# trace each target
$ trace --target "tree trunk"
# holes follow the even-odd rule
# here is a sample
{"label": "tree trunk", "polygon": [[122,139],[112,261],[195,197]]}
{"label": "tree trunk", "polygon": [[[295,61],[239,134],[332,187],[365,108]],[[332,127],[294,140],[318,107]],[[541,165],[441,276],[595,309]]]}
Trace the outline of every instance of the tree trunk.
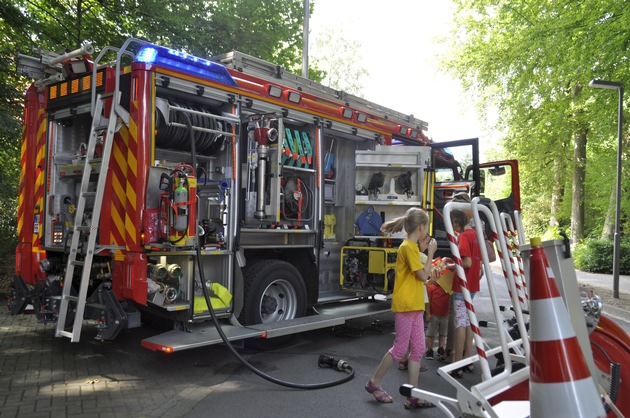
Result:
{"label": "tree trunk", "polygon": [[586,152],[587,130],[583,130],[574,134],[573,174],[572,183],[572,208],[571,231],[571,237],[574,245],[580,244],[583,239],[584,229],[584,186],[586,167]]}
{"label": "tree trunk", "polygon": [[[615,177],[611,190],[608,208],[606,214],[605,220],[601,235],[601,240],[614,240],[614,235],[616,231],[616,190],[617,185]],[[630,129],[626,129],[622,139],[622,162],[625,162],[629,157],[628,151],[630,144],[629,137],[630,139]],[[626,174],[622,174],[622,187],[621,200],[622,206],[625,199],[624,196],[627,196],[624,185],[627,184],[624,175]],[[623,230],[623,216],[624,212],[622,209],[620,223],[621,221],[620,227],[621,233]],[[624,122],[626,119],[624,115]]]}

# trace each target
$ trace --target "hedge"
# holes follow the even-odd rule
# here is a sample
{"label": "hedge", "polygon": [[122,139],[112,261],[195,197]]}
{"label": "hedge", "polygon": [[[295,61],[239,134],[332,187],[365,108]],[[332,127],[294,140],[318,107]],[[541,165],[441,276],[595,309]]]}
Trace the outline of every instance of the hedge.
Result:
{"label": "hedge", "polygon": [[[613,266],[614,242],[611,240],[604,240],[586,239],[574,250],[573,254],[575,266],[578,270],[595,273],[599,273],[612,274]],[[620,274],[625,275],[630,273],[630,240],[622,240],[620,243]]]}

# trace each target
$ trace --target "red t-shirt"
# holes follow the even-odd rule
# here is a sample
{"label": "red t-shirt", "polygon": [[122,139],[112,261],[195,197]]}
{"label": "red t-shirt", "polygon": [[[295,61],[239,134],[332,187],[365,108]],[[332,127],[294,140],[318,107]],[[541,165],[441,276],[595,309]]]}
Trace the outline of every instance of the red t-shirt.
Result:
{"label": "red t-shirt", "polygon": [[[464,269],[467,282],[467,289],[471,292],[478,292],[480,288],[481,262],[481,257],[479,245],[476,233],[474,229],[470,228],[465,230],[458,236],[458,244],[461,260],[469,256],[472,260],[472,265],[468,268]],[[453,291],[458,293],[462,291],[458,280],[453,280]]]}
{"label": "red t-shirt", "polygon": [[429,298],[431,314],[437,316],[449,316],[449,310],[450,296],[440,285],[436,283],[431,283],[427,287]]}

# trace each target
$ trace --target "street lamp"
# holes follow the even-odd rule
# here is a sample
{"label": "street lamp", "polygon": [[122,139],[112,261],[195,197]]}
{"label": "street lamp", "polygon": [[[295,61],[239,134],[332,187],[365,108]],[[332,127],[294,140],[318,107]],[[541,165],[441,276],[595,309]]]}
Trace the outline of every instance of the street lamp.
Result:
{"label": "street lamp", "polygon": [[303,8],[304,10],[303,33],[303,39],[302,72],[302,77],[308,79],[309,75],[308,69],[309,63],[308,51],[309,43],[309,27],[310,5],[309,0],[304,0],[304,4]]}
{"label": "street lamp", "polygon": [[613,89],[618,91],[619,98],[618,109],[618,150],[617,157],[616,192],[616,205],[614,243],[613,266],[613,298],[619,298],[619,277],[620,255],[620,208],[621,186],[622,158],[622,135],[623,113],[623,83],[600,80],[592,80],[588,85],[595,88]]}

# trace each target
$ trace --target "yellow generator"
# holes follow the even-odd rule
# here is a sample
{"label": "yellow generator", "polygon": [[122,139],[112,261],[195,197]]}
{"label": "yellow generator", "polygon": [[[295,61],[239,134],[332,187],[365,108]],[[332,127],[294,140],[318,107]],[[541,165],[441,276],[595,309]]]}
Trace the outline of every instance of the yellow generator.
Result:
{"label": "yellow generator", "polygon": [[340,284],[342,289],[353,290],[362,290],[374,292],[390,293],[393,291],[395,275],[395,266],[397,255],[397,248],[391,248],[371,247],[363,246],[346,246],[342,248],[340,266]]}

